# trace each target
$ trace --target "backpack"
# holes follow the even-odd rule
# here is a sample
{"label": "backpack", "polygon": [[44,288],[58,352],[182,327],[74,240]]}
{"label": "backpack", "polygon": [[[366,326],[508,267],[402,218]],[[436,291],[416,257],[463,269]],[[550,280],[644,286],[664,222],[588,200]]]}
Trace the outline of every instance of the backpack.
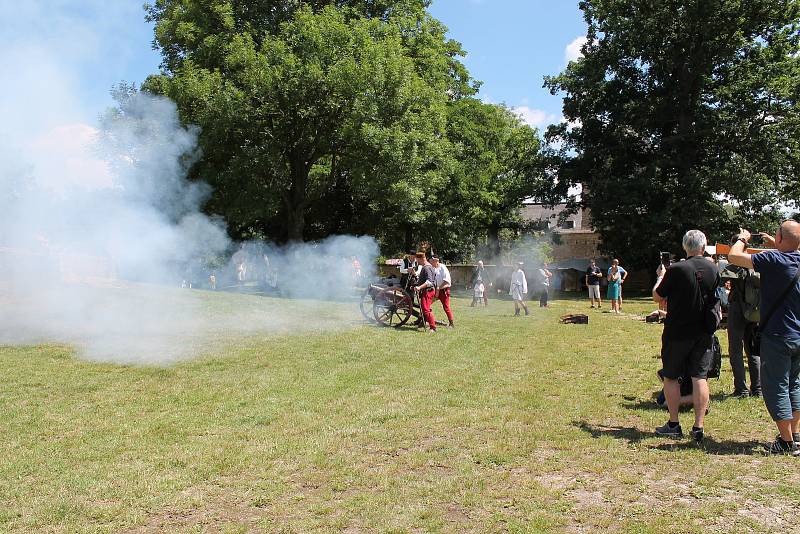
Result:
{"label": "backpack", "polygon": [[707,378],[719,378],[721,370],[722,362],[722,354],[720,342],[717,336],[713,334],[712,339],[712,344],[711,348],[713,355],[712,360],[712,364],[707,374]]}
{"label": "backpack", "polygon": [[760,322],[760,311],[759,307],[760,299],[760,273],[756,272],[752,270],[748,270],[744,278],[743,305],[743,311],[745,319],[749,322],[756,323]]}

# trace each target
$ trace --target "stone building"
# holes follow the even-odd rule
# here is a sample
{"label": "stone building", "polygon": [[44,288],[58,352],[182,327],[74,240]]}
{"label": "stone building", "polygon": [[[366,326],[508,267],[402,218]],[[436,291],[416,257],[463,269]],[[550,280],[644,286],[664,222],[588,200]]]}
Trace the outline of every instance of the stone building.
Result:
{"label": "stone building", "polygon": [[[595,259],[604,272],[610,264],[610,258],[604,257],[600,250],[600,235],[592,229],[589,209],[580,209],[575,213],[562,218],[560,216],[567,206],[563,203],[550,208],[536,203],[527,202],[522,205],[521,214],[523,220],[543,229],[551,229],[554,235],[552,246],[553,263],[549,266],[557,276],[555,287],[563,291],[582,291],[584,287],[584,275],[591,259]],[[630,271],[624,287],[633,290],[647,289],[649,282],[647,273]],[[621,265],[625,265],[624,257],[620,257]]]}

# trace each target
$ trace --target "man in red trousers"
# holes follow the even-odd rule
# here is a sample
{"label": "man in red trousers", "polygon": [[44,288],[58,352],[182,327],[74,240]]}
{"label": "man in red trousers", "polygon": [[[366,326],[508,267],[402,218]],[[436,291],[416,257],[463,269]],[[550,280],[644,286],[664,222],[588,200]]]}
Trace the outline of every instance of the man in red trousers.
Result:
{"label": "man in red trousers", "polygon": [[430,333],[436,333],[436,323],[431,308],[434,297],[436,286],[436,276],[435,271],[428,261],[424,252],[417,252],[416,259],[419,267],[416,284],[414,288],[419,297],[420,307],[424,321],[428,323]]}

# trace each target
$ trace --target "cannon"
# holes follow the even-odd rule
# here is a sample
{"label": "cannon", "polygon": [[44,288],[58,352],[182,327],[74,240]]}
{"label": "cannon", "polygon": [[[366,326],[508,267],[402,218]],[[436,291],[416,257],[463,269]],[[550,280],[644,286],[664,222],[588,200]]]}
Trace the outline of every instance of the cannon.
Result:
{"label": "cannon", "polygon": [[400,287],[400,281],[396,278],[385,278],[369,284],[362,294],[359,305],[360,311],[366,320],[383,326],[398,327],[405,325],[412,317],[419,318],[418,304],[415,299],[412,288],[413,280],[409,280],[405,287]]}

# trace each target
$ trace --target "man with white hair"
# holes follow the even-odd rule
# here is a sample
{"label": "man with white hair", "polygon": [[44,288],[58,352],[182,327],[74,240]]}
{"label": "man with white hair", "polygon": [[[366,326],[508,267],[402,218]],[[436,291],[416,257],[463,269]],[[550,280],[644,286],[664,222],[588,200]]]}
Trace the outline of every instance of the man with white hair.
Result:
{"label": "man with white hair", "polygon": [[707,322],[707,314],[711,305],[716,302],[715,294],[720,280],[718,268],[702,256],[707,243],[706,237],[700,230],[690,230],[684,235],[682,243],[688,259],[673,264],[666,269],[661,264],[657,272],[659,277],[652,293],[654,301],[660,305],[666,298],[667,312],[662,339],[661,355],[663,364],[664,390],[669,411],[669,422],[655,430],[656,435],[678,438],[684,436],[678,418],[680,402],[680,379],[688,372],[693,384],[693,400],[695,420],[691,435],[699,443],[704,439],[704,418],[709,402],[707,375],[713,363],[712,339],[713,333]]}
{"label": "man with white hair", "polygon": [[751,255],[745,251],[752,233],[742,229],[728,256],[729,262],[738,266],[753,269],[760,274],[760,332],[761,380],[762,394],[767,408],[779,431],[777,439],[766,446],[767,453],[800,456],[800,352],[800,223],[788,219],[779,226],[775,237],[761,233],[766,243],[776,248]]}

